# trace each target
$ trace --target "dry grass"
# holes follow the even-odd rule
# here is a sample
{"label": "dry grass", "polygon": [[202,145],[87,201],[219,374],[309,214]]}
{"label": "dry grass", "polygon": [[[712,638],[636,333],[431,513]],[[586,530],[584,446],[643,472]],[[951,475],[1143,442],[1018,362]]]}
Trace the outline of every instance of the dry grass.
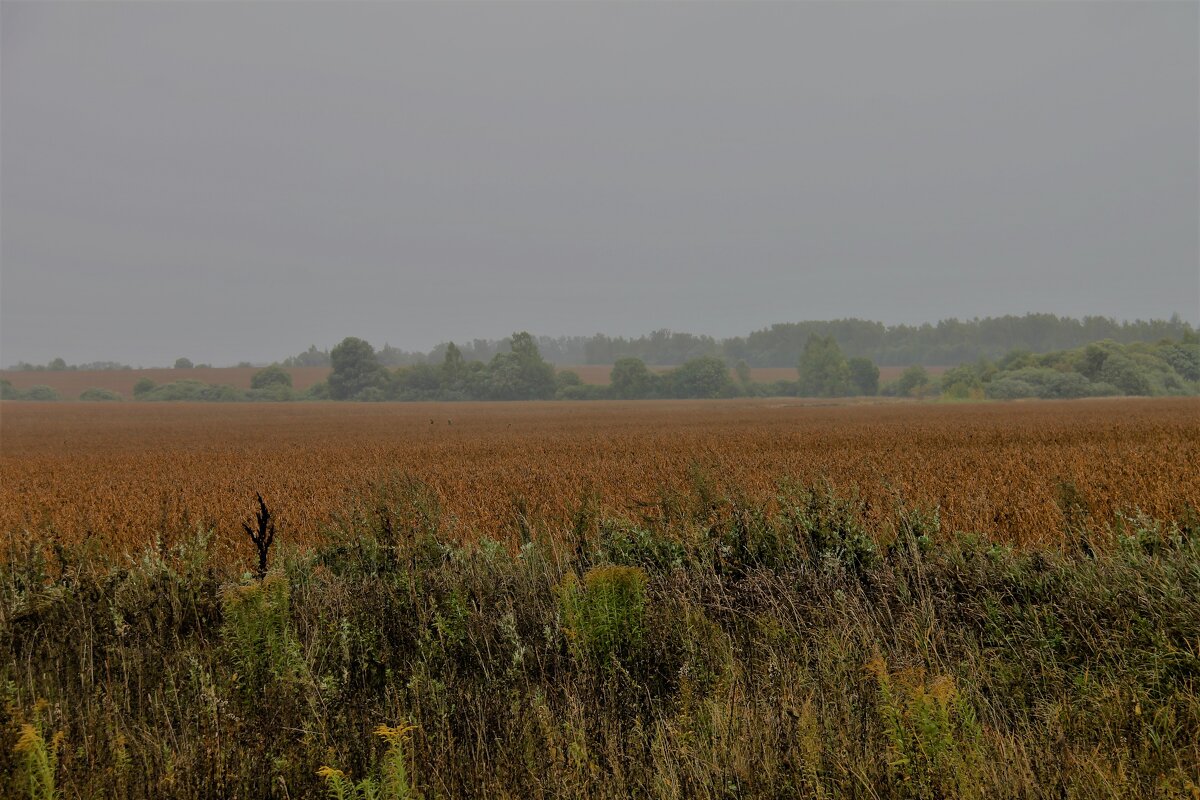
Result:
{"label": "dry grass", "polygon": [[897,503],[939,507],[944,525],[1014,543],[1055,542],[1065,526],[1060,500],[1065,484],[1076,489],[1076,515],[1098,528],[1114,521],[1120,512],[1139,509],[1163,519],[1200,506],[1200,404],[1195,398],[951,405],[908,403],[813,406],[794,401],[697,401],[417,404],[3,404],[0,456],[0,531],[54,531],[68,541],[96,532],[105,546],[130,551],[152,542],[158,530],[177,529],[182,519],[212,523],[220,541],[241,549],[240,522],[248,516],[259,490],[280,519],[282,541],[313,542],[334,514],[362,500],[369,488],[406,474],[424,480],[438,496],[450,532],[481,531],[516,537],[520,514],[548,527],[566,524],[584,491],[593,491],[610,512],[634,520],[653,511],[663,492],[686,487],[699,470],[721,488],[755,501],[769,500],[781,478],[808,483],[829,480],[839,493],[858,492],[869,524],[889,524]]}

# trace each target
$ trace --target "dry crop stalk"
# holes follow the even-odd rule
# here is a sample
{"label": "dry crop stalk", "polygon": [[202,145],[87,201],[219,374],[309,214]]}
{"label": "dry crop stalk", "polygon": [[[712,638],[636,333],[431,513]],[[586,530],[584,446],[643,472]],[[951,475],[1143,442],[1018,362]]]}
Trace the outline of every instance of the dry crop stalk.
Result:
{"label": "dry crop stalk", "polygon": [[269,550],[273,542],[276,530],[275,522],[260,493],[256,493],[259,509],[255,514],[254,522],[257,528],[252,528],[249,523],[243,522],[242,527],[256,547],[258,554],[258,560],[257,577],[261,580],[266,576],[268,569]]}

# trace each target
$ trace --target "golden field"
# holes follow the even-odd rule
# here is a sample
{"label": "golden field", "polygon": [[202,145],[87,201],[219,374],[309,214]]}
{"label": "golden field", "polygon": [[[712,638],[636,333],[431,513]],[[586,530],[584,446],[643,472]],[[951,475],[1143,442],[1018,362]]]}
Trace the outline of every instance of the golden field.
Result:
{"label": "golden field", "polygon": [[92,535],[105,549],[133,550],[154,541],[158,531],[203,523],[213,526],[222,545],[242,552],[240,525],[260,491],[282,522],[281,540],[313,541],[337,514],[362,503],[370,489],[411,475],[435,492],[452,533],[515,538],[520,514],[547,531],[566,526],[585,491],[596,492],[608,512],[630,519],[653,513],[664,491],[685,490],[699,473],[718,488],[756,500],[771,498],[781,478],[810,484],[829,481],[839,493],[857,492],[868,520],[886,527],[898,502],[938,507],[946,529],[975,531],[1011,543],[1053,542],[1065,526],[1058,501],[1064,485],[1073,485],[1099,529],[1138,509],[1160,518],[1200,507],[1200,402],[1195,399],[1095,400],[1003,404],[871,403],[821,406],[795,400],[682,401],[411,404],[166,404],[4,403],[0,410],[0,532],[44,537],[50,530],[69,540]]}

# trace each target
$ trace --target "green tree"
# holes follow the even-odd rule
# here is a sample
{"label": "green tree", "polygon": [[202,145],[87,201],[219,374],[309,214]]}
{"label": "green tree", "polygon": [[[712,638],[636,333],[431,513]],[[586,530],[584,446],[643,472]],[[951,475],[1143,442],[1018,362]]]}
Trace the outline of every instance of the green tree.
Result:
{"label": "green tree", "polygon": [[354,337],[347,337],[330,352],[332,370],[328,379],[330,398],[337,400],[355,399],[368,397],[367,390],[377,390],[369,394],[370,399],[375,399],[388,383],[387,371],[378,363],[374,349],[367,341]]}
{"label": "green tree", "polygon": [[152,379],[143,377],[133,385],[132,392],[135,398],[140,398],[147,395],[155,389],[157,385]]}
{"label": "green tree", "polygon": [[729,373],[728,366],[719,358],[709,356],[690,360],[667,375],[668,392],[674,397],[687,398],[703,398],[707,399],[736,396],[738,391]]}
{"label": "green tree", "polygon": [[874,396],[879,393],[879,380],[880,372],[878,367],[870,359],[862,357],[849,358],[848,365],[851,387],[857,395]]}
{"label": "green tree", "polygon": [[48,369],[55,371],[62,371],[68,368],[64,358],[58,357],[48,363]]}
{"label": "green tree", "polygon": [[924,367],[920,365],[913,365],[906,369],[898,380],[896,386],[898,394],[902,396],[920,396],[922,392],[930,383],[930,378]]}
{"label": "green tree", "polygon": [[820,336],[812,333],[808,338],[798,366],[799,380],[799,392],[801,396],[818,397],[844,396],[850,392],[850,372],[849,365],[835,339],[831,336]]}
{"label": "green tree", "polygon": [[34,385],[21,394],[21,399],[36,401],[56,401],[60,399],[58,391],[51,387],[46,385]]}
{"label": "green tree", "polygon": [[467,369],[465,360],[460,349],[451,341],[446,349],[442,366],[443,379],[447,386],[451,386],[462,381]]}
{"label": "green tree", "polygon": [[1146,371],[1140,369],[1138,363],[1131,357],[1123,353],[1113,353],[1104,362],[1099,374],[1099,380],[1117,387],[1124,395],[1142,396],[1155,394]]}
{"label": "green tree", "polygon": [[655,377],[649,370],[642,360],[634,357],[627,357],[616,360],[610,373],[610,387],[615,397],[622,399],[634,399],[647,397],[654,388]]}
{"label": "green tree", "polygon": [[437,367],[429,364],[417,364],[396,370],[394,380],[395,385],[399,399],[410,400],[435,400],[440,397],[443,387],[443,371]]}
{"label": "green tree", "polygon": [[174,369],[192,369],[194,365],[192,361],[184,356],[176,360],[174,364]]}
{"label": "green tree", "polygon": [[293,386],[292,377],[288,371],[277,365],[271,365],[256,372],[251,379],[251,388],[257,390],[275,386],[283,386],[289,388]]}
{"label": "green tree", "polygon": [[542,358],[533,337],[528,332],[518,332],[511,337],[511,351],[507,353],[497,353],[489,366],[489,394],[496,399],[512,400],[519,399],[553,399],[556,390],[554,368]]}
{"label": "green tree", "polygon": [[583,386],[583,381],[580,375],[576,371],[564,369],[556,372],[555,381],[556,379],[556,389],[560,390],[569,387]]}
{"label": "green tree", "polygon": [[980,399],[984,396],[984,388],[981,380],[973,365],[961,365],[945,371],[941,379],[941,390],[944,397],[957,400]]}
{"label": "green tree", "polygon": [[109,389],[92,387],[84,390],[79,397],[80,401],[99,402],[104,402],[119,401],[123,399],[120,394]]}

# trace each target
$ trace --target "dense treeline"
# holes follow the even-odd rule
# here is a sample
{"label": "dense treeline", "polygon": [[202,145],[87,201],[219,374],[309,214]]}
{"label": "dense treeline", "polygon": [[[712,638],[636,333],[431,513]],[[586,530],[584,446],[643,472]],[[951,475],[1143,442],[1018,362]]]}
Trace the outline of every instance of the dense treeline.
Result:
{"label": "dense treeline", "polygon": [[965,399],[983,396],[991,399],[1058,398],[1123,395],[1132,396],[1192,395],[1200,393],[1200,345],[1192,334],[1180,342],[1136,343],[1123,346],[1111,341],[1093,343],[1081,348],[1039,355],[1024,351],[1013,351],[994,364],[986,360],[949,370],[940,377],[937,388],[944,397]]}
{"label": "dense treeline", "polygon": [[[614,363],[621,358],[637,358],[650,365],[671,366],[704,357],[719,357],[731,364],[742,360],[752,367],[795,367],[810,336],[831,336],[848,357],[867,358],[882,366],[934,365],[949,366],[985,358],[996,360],[1014,349],[1040,353],[1081,347],[1094,341],[1109,340],[1122,344],[1180,338],[1195,330],[1175,314],[1168,320],[1120,321],[1093,315],[1079,319],[1046,314],[1027,314],[967,320],[947,319],[934,324],[887,326],[879,322],[851,319],[776,324],[745,336],[719,340],[709,336],[661,330],[635,338],[613,337],[599,334],[589,337],[535,337],[535,342],[546,360],[558,365]],[[422,363],[441,364],[448,346],[445,342],[428,353],[404,351],[386,345],[376,354],[381,364],[395,367]],[[487,361],[511,347],[511,339],[475,340],[458,348],[467,360]],[[330,354],[315,347],[281,362],[286,366],[330,366]]]}
{"label": "dense treeline", "polygon": [[1168,320],[1120,322],[1104,317],[1086,317],[1080,320],[1048,314],[1030,314],[963,321],[948,319],[935,324],[886,326],[877,322],[854,319],[776,324],[743,337],[716,340],[711,337],[661,331],[633,339],[598,335],[587,341],[584,363],[595,364],[612,363],[620,357],[636,357],[650,364],[679,364],[691,358],[710,355],[759,367],[795,366],[811,336],[832,337],[847,356],[867,358],[883,366],[930,365],[953,365],[982,358],[996,359],[1015,349],[1038,353],[1080,347],[1091,342],[1108,339],[1123,344],[1167,338],[1177,339],[1194,330],[1176,316]]}
{"label": "dense treeline", "polygon": [[[639,337],[611,337],[600,333],[592,336],[531,336],[542,357],[553,365],[612,364],[623,358],[635,358],[653,366],[678,366],[695,359],[714,356],[732,364],[742,361],[752,367],[795,367],[811,336],[832,337],[848,358],[866,358],[881,366],[956,365],[984,358],[995,360],[1014,350],[1042,353],[1079,347],[1105,339],[1121,344],[1183,338],[1197,331],[1174,314],[1169,320],[1121,321],[1093,315],[1078,319],[1044,313],[965,320],[947,319],[934,324],[886,326],[882,323],[851,318],[847,319],[776,324],[742,337],[723,339],[662,329]],[[390,368],[442,364],[452,343],[444,342],[427,352],[405,350],[386,344],[374,353],[379,364]],[[465,361],[490,362],[495,356],[512,350],[512,337],[476,340],[454,346]],[[11,369],[26,371],[105,370],[131,369],[128,365],[107,361],[70,365],[60,357],[42,366],[21,361]],[[278,362],[285,367],[329,367],[332,363],[331,351],[311,345],[307,350]],[[192,360],[182,357],[173,363],[176,369],[193,368]],[[239,367],[253,366],[248,362],[240,362]]]}
{"label": "dense treeline", "polygon": [[440,366],[418,364],[390,373],[373,359],[368,343],[349,339],[334,349],[334,369],[326,388],[315,387],[334,399],[452,400],[473,399],[603,399],[722,398],[744,396],[842,397],[875,395],[969,399],[1072,398],[1094,396],[1155,396],[1200,394],[1200,343],[1190,330],[1180,340],[1124,345],[1106,340],[1075,349],[1039,354],[1014,349],[997,362],[984,359],[952,369],[934,379],[918,364],[907,369],[898,380],[880,386],[878,365],[864,357],[847,358],[833,336],[810,335],[798,361],[796,381],[754,382],[744,360],[732,369],[721,358],[700,355],[669,371],[654,372],[640,359],[627,357],[616,360],[607,386],[585,385],[574,372],[555,369],[541,357],[532,337],[524,333],[514,335],[512,352],[496,354],[490,362],[466,361],[456,347],[450,345]]}
{"label": "dense treeline", "polygon": [[[1193,511],[1160,521],[1132,512],[1107,530],[1091,524],[1070,484],[1062,484],[1062,542],[1022,550],[942,527],[937,509],[901,507],[895,527],[872,527],[862,501],[821,487],[781,486],[776,502],[754,505],[697,471],[692,492],[666,493],[637,522],[608,516],[593,498],[581,497],[573,528],[549,530],[519,513],[513,530],[474,530],[463,545],[432,492],[415,481],[399,481],[353,501],[315,550],[289,546],[288,532],[244,573],[220,557],[232,544],[205,527],[162,530],[163,544],[128,557],[108,558],[90,542],[44,546],[25,529],[8,532],[0,573],[0,791],[4,797],[507,798],[861,798],[907,800],[967,798],[1193,798],[1200,769],[1200,656],[1200,529]],[[245,525],[252,538],[275,540],[274,518],[265,504]]]}
{"label": "dense treeline", "polygon": [[727,364],[713,357],[695,359],[664,373],[652,373],[642,362],[625,360],[614,365],[612,386],[586,386],[572,370],[557,370],[543,357],[534,338],[524,331],[509,338],[510,350],[494,354],[488,361],[468,360],[454,343],[446,345],[440,365],[420,363],[390,371],[382,364],[368,342],[349,337],[331,351],[332,372],[327,382],[313,387],[310,396],[341,400],[525,400],[675,397],[679,398],[712,398],[737,396],[745,391],[734,382]]}
{"label": "dense treeline", "polygon": [[[276,364],[254,374],[249,391],[187,379],[160,385],[143,378],[132,388],[135,400],[225,402],[237,401],[336,400],[377,401],[549,400],[769,397],[787,396],[816,397],[887,396],[967,400],[1062,399],[1103,396],[1200,395],[1200,337],[1188,329],[1180,339],[1122,345],[1107,339],[1074,349],[1041,354],[1015,349],[995,362],[985,358],[953,368],[934,378],[920,365],[912,365],[895,381],[881,385],[879,367],[867,357],[847,357],[833,335],[810,335],[798,359],[796,380],[753,382],[749,365],[743,360],[733,366],[714,356],[698,356],[671,370],[653,370],[637,357],[623,357],[614,362],[607,385],[586,385],[572,370],[558,370],[542,356],[533,336],[521,331],[508,339],[510,350],[494,354],[489,361],[469,360],[453,342],[444,347],[441,364],[418,363],[390,370],[368,342],[350,336],[332,350],[330,378],[301,393],[293,390],[290,373]],[[58,400],[59,394],[49,386],[36,386],[22,392],[1,381],[0,397],[19,400]],[[106,401],[122,399],[119,394],[101,389],[87,389],[81,400]]]}
{"label": "dense treeline", "polygon": [[[441,343],[428,352],[402,350],[387,344],[375,352],[376,358],[381,365],[388,367],[403,367],[424,364],[441,364],[452,345],[466,361],[488,362],[499,354],[511,350],[513,337],[505,337],[497,340],[487,339],[476,339],[461,345],[448,342]],[[537,336],[532,338],[539,351],[546,360],[556,365],[583,364],[585,356],[585,346],[590,337],[559,337]],[[311,345],[308,350],[279,362],[286,367],[330,367],[332,362],[331,352]]]}

